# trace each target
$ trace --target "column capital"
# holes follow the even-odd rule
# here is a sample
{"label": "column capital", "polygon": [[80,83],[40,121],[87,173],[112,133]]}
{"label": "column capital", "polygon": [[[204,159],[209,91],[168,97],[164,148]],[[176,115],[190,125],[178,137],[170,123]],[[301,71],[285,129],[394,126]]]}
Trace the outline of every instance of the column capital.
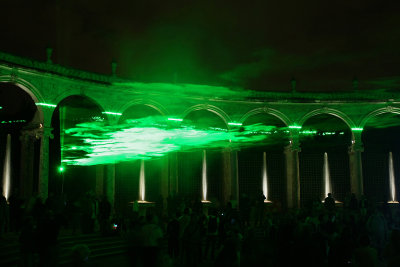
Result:
{"label": "column capital", "polygon": [[19,138],[21,141],[26,140],[30,138],[34,138],[39,139],[43,137],[50,137],[52,140],[54,137],[52,133],[53,128],[51,127],[46,127],[41,124],[40,123],[38,127],[29,127],[21,130]]}
{"label": "column capital", "polygon": [[53,132],[52,134],[53,129],[52,127],[44,126],[41,124],[39,128],[37,130],[37,135],[40,139],[40,137],[49,138],[53,139],[54,137]]}
{"label": "column capital", "polygon": [[364,148],[362,143],[361,141],[353,140],[352,141],[352,145],[349,146],[348,151],[350,153],[360,152],[364,152]]}
{"label": "column capital", "polygon": [[236,152],[241,150],[236,146],[232,145],[232,143],[229,143],[229,145],[221,149],[221,152]]}
{"label": "column capital", "polygon": [[300,144],[298,140],[290,140],[288,145],[284,147],[284,153],[295,152],[295,151],[297,152],[301,152],[301,149]]}

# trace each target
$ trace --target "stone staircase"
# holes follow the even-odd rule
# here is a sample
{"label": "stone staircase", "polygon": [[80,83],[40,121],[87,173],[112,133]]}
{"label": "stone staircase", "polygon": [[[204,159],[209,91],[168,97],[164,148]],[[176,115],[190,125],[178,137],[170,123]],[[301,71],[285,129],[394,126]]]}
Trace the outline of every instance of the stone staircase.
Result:
{"label": "stone staircase", "polygon": [[[104,237],[97,233],[93,234],[79,235],[60,235],[58,239],[59,247],[59,256],[58,258],[59,266],[67,266],[71,261],[71,254],[73,246],[82,244],[87,245],[90,250],[90,259],[95,260],[104,257],[108,257],[120,255],[126,253],[127,245],[123,238],[117,234]],[[20,266],[20,253],[18,239],[18,234],[7,234],[0,242],[0,267],[13,266]],[[38,263],[38,255],[35,253],[35,262]]]}

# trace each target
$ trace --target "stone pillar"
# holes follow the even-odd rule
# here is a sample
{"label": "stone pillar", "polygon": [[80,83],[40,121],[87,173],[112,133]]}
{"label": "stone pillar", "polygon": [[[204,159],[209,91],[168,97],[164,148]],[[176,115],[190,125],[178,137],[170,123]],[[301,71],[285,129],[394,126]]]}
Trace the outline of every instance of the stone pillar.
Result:
{"label": "stone pillar", "polygon": [[104,165],[97,165],[95,166],[96,170],[96,185],[95,192],[97,196],[103,196],[104,194]]}
{"label": "stone pillar", "polygon": [[169,187],[168,185],[169,190],[169,194],[173,194],[174,195],[178,193],[178,167],[178,153],[176,152],[172,152],[168,154],[168,175]]}
{"label": "stone pillar", "polygon": [[[161,164],[162,168],[161,175],[160,192],[164,200],[165,200],[168,198],[169,194],[169,188],[168,165],[168,158],[167,156],[163,156],[161,160]],[[166,209],[166,202],[164,202],[164,206],[163,204],[164,209]]]}
{"label": "stone pillar", "polygon": [[35,135],[31,131],[27,131],[23,130],[20,137],[21,146],[20,169],[20,178],[18,187],[20,192],[20,196],[27,199],[33,194],[34,190],[33,186],[34,182],[34,147]]}
{"label": "stone pillar", "polygon": [[104,191],[105,189],[105,194],[110,202],[113,209],[114,209],[115,201],[115,164],[109,164],[104,167],[105,169],[105,176],[104,178],[105,182],[104,184],[105,186]]}
{"label": "stone pillar", "polygon": [[39,175],[39,180],[38,191],[39,195],[42,199],[44,201],[47,199],[48,195],[48,190],[49,168],[49,139],[54,137],[51,133],[52,129],[53,128],[44,126],[45,127],[40,128],[41,130],[41,134],[40,132],[41,138],[40,152]]}
{"label": "stone pillar", "polygon": [[363,146],[361,140],[361,132],[359,133],[354,133],[354,139],[351,146],[349,148],[349,156],[350,178],[350,188],[351,192],[355,194],[358,199],[363,195],[363,186],[362,163],[362,158]]}
{"label": "stone pillar", "polygon": [[222,152],[223,169],[222,186],[222,201],[224,205],[229,201],[231,201],[232,205],[237,207],[239,198],[238,184],[237,161],[237,152],[230,149],[227,149]]}
{"label": "stone pillar", "polygon": [[298,138],[293,138],[289,146],[285,147],[284,151],[285,157],[286,176],[287,186],[287,207],[291,209],[292,208],[300,208],[300,186],[299,163],[299,159],[298,152],[300,152],[300,148]]}

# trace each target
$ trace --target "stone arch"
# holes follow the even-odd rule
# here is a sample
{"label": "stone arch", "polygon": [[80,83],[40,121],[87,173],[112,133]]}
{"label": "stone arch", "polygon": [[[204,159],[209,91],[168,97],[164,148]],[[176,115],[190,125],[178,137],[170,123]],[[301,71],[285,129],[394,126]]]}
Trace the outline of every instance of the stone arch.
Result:
{"label": "stone arch", "polygon": [[[58,98],[57,105],[57,107],[52,110],[52,112],[51,121],[53,122],[54,111],[60,108],[60,104],[64,101],[66,100],[68,103],[68,98],[73,97],[80,97],[86,99],[86,100],[91,102],[98,108],[100,112],[104,112],[105,111],[102,105],[95,99],[87,95],[75,94],[69,94],[62,98]],[[107,114],[103,114],[105,118],[108,122],[112,122],[112,118]]]}
{"label": "stone arch", "polygon": [[182,113],[182,118],[184,118],[189,114],[194,111],[202,110],[206,110],[211,112],[215,114],[222,119],[226,126],[229,131],[230,128],[228,123],[230,120],[228,114],[227,114],[221,109],[215,106],[207,104],[200,104],[191,107],[185,110],[183,114]]}
{"label": "stone arch", "polygon": [[60,103],[70,97],[77,96],[88,99],[92,102],[97,106],[98,106],[101,111],[105,111],[105,110],[101,104],[96,99],[92,97],[87,95],[75,94],[65,94],[63,98],[59,97],[57,99],[56,104],[58,107]]}
{"label": "stone arch", "polygon": [[[351,188],[351,171],[349,166],[350,157],[348,149],[354,139],[354,132],[350,129],[355,127],[354,123],[344,112],[327,107],[323,107],[307,113],[296,123],[305,130],[315,123],[321,123],[322,127],[315,130],[323,130],[327,129],[331,130],[338,129],[345,131],[343,136],[337,135],[336,134],[330,137],[324,137],[319,134],[301,135],[299,129],[299,142],[301,145],[301,152],[299,156],[300,197],[300,202],[303,206],[314,197],[318,193],[320,198],[324,199],[329,192],[333,193],[336,199],[343,201]],[[323,166],[330,166],[330,178],[329,182],[330,186],[327,190],[325,184],[328,180],[324,178]],[[329,165],[324,165],[328,162]]]}
{"label": "stone arch", "polygon": [[162,115],[162,116],[166,116],[168,113],[167,109],[164,106],[157,102],[152,100],[146,99],[136,99],[131,101],[130,101],[125,104],[120,108],[118,112],[123,113],[129,108],[132,106],[137,105],[144,105],[150,107],[154,109]]}
{"label": "stone arch", "polygon": [[23,90],[25,91],[31,96],[35,103],[40,102],[45,102],[44,98],[38,89],[33,85],[27,81],[19,77],[18,77],[11,75],[2,75],[4,76],[0,76],[0,82],[10,83],[14,84],[19,87]]}
{"label": "stone arch", "polygon": [[351,133],[351,137],[352,141],[354,141],[356,137],[351,129],[356,127],[355,123],[343,112],[338,110],[325,107],[310,112],[303,116],[298,123],[299,126],[303,126],[306,121],[312,117],[319,115],[326,114],[328,114],[336,117],[342,120],[349,128]]}
{"label": "stone arch", "polygon": [[341,111],[334,109],[328,108],[324,107],[326,108],[322,108],[315,110],[314,110],[308,113],[301,118],[298,123],[301,127],[308,119],[317,115],[328,114],[337,117],[343,121],[347,126],[348,124],[349,129],[354,128],[355,126],[354,122],[344,113]]}
{"label": "stone arch", "polygon": [[263,114],[261,113],[272,115],[276,117],[282,121],[286,126],[289,126],[291,122],[289,118],[286,115],[279,111],[271,108],[263,107],[262,108],[258,108],[251,110],[241,117],[240,122],[241,123],[245,122],[246,120],[247,119],[252,116],[258,114]]}
{"label": "stone arch", "polygon": [[[27,81],[17,76],[11,75],[2,75],[4,76],[0,76],[0,82],[5,83],[10,83],[18,87],[30,95],[32,99],[35,103],[45,102],[44,98],[38,89],[33,85]],[[36,115],[34,119],[38,120],[40,123],[44,123],[45,118],[44,116],[44,112],[40,106],[37,106],[39,112],[37,117]],[[52,115],[53,114],[50,114],[50,119]]]}
{"label": "stone arch", "polygon": [[381,115],[386,113],[390,113],[399,114],[400,116],[400,108],[390,106],[386,106],[388,107],[381,108],[373,111],[366,115],[362,120],[359,127],[363,129],[370,118]]}

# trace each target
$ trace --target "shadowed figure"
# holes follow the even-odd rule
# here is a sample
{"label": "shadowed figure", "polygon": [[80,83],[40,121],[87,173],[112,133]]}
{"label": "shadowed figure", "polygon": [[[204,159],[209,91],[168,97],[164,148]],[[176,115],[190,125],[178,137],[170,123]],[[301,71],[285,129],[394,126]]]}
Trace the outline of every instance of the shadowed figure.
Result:
{"label": "shadowed figure", "polygon": [[335,200],[332,195],[333,194],[329,193],[328,194],[324,201],[324,205],[326,209],[330,212],[333,212],[335,208]]}

